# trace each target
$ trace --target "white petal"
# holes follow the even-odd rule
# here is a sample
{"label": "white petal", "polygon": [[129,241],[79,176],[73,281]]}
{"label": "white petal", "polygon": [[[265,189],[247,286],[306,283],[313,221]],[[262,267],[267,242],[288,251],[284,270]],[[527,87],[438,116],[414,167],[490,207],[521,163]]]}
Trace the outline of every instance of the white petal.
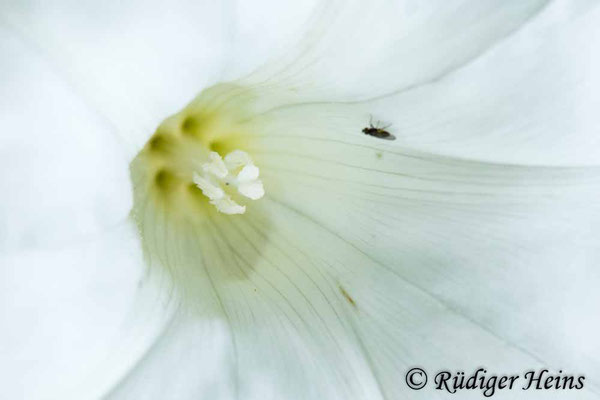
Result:
{"label": "white petal", "polygon": [[200,89],[218,79],[227,47],[227,31],[231,14],[226,3],[207,0],[178,0],[167,3],[153,0],[124,3],[118,0],[85,3],[67,0],[53,2],[35,1],[30,3],[16,2],[1,5],[2,17],[10,26],[43,52],[92,107],[97,108],[112,125],[111,129],[123,137],[132,158],[161,121],[196,95]]}
{"label": "white petal", "polygon": [[600,127],[600,73],[600,58],[594,44],[600,39],[600,8],[594,3],[569,6],[562,2],[554,2],[515,34],[509,37],[475,61],[452,74],[429,85],[369,104],[369,112],[391,124],[391,130],[397,137],[397,145],[445,155],[503,163],[534,165],[597,165],[600,158],[600,136],[590,133]]}
{"label": "white petal", "polygon": [[[283,57],[264,66],[255,77],[257,82],[276,80],[289,89],[291,97],[299,97],[305,101],[352,101],[409,89],[436,81],[469,63],[526,25],[530,18],[542,11],[548,1],[536,0],[515,2],[467,0],[450,2],[437,0],[425,1],[397,1],[375,0],[366,5],[361,1],[323,2],[316,10],[313,23],[301,43]],[[251,48],[257,46],[250,43],[243,43]]]}
{"label": "white petal", "polygon": [[235,364],[235,354],[232,350],[230,329],[224,322],[214,319],[206,319],[190,318],[182,313],[177,315],[152,347],[148,349],[142,360],[110,391],[103,398],[116,400],[172,398],[182,399],[236,399],[236,371],[230,366]]}
{"label": "white petal", "polygon": [[[272,50],[256,50],[256,35],[274,36],[272,29],[262,33],[256,27],[272,28],[270,23],[252,23],[253,36],[247,33],[249,23],[240,21],[240,27],[230,54],[223,53],[227,39],[226,27],[235,25],[221,5],[207,0],[200,3],[182,0],[167,6],[159,2],[146,2],[124,5],[120,2],[61,4],[40,2],[31,8],[15,2],[1,11],[10,25],[41,48],[67,72],[69,80],[117,127],[133,156],[163,118],[197,93],[198,89],[214,81],[226,60],[228,65],[244,65],[231,78],[247,71]],[[317,6],[317,27],[312,26],[307,39],[294,47],[288,42],[299,36],[290,32],[308,13],[313,2],[300,5],[292,12],[280,10],[281,19],[272,15],[273,7],[256,6],[255,12],[269,21],[281,21],[282,42],[273,46],[282,49],[294,48],[286,56],[263,67],[252,81],[262,82],[275,76],[281,85],[288,87],[292,97],[327,101],[356,99],[391,92],[436,80],[468,62],[519,28],[543,7],[543,0],[530,0],[507,4],[501,1],[421,2],[391,2],[382,0],[370,3],[368,8],[360,1]],[[293,24],[285,23],[291,14],[296,18]],[[344,68],[340,70],[340,60],[344,60]]]}
{"label": "white petal", "polygon": [[230,61],[224,66],[226,79],[236,79],[240,76],[244,76],[264,64],[265,60],[275,60],[283,53],[289,51],[291,43],[298,43],[306,32],[306,27],[313,25],[310,19],[322,4],[319,0],[305,0],[290,2],[275,2],[271,0],[259,0],[251,2],[235,2],[235,19],[231,26],[232,40],[230,44]]}
{"label": "white petal", "polygon": [[[444,367],[469,370],[483,364],[508,371],[559,365],[572,365],[577,356],[556,350],[574,344],[581,334],[538,330],[536,323],[543,320],[530,312],[547,312],[558,304],[551,297],[571,293],[554,284],[550,293],[531,285],[542,271],[526,272],[525,263],[511,269],[509,261],[517,261],[539,245],[520,249],[524,235],[506,243],[510,235],[523,229],[519,222],[496,241],[482,233],[489,229],[501,234],[504,225],[515,221],[493,214],[480,225],[481,213],[473,213],[473,220],[455,218],[469,213],[469,206],[456,216],[456,202],[433,201],[423,196],[405,202],[382,191],[364,199],[369,193],[348,191],[338,184],[314,207],[310,207],[311,192],[306,185],[288,196],[278,193],[260,202],[242,218],[219,217],[193,231],[165,231],[166,237],[189,238],[180,250],[165,243],[172,260],[197,260],[184,267],[193,279],[209,281],[214,291],[202,292],[201,304],[216,295],[232,334],[231,340],[235,349],[233,370],[225,369],[224,376],[235,375],[233,386],[241,398],[332,399],[375,399],[407,397],[407,388],[400,377],[415,364],[434,372]],[[129,374],[125,384],[114,391],[116,398],[154,398],[155,382],[162,375],[167,390],[175,390],[183,399],[206,395],[206,386],[175,384],[188,381],[195,372],[191,366],[202,363],[202,344],[184,332],[190,327],[181,326],[182,331],[161,345],[161,350]],[[523,310],[518,322],[532,329],[535,336],[515,334],[513,296],[525,288],[536,291],[536,309]],[[183,359],[187,367],[162,369],[188,346],[195,350]],[[214,398],[232,396],[216,384]],[[593,392],[577,392],[571,398],[593,398]],[[459,200],[474,202],[476,211],[483,205],[466,195]],[[550,260],[530,258],[529,268]],[[450,225],[442,216],[448,211],[457,221]],[[572,322],[585,323],[590,314],[576,316]],[[534,341],[555,339],[553,347],[544,342],[536,347]],[[577,300],[561,309],[575,312]],[[472,301],[474,290],[485,304]],[[584,368],[593,370],[593,361],[588,358]],[[313,186],[316,180],[297,180]],[[347,202],[332,201],[341,195]],[[449,170],[449,164],[439,166],[440,170]],[[329,215],[315,211],[324,207]],[[504,198],[499,195],[489,206]],[[585,355],[582,345],[577,355]],[[531,398],[544,398],[545,392]],[[143,385],[145,376],[151,385]],[[478,274],[470,277],[465,270]]]}
{"label": "white petal", "polygon": [[[590,294],[600,283],[600,275],[591,272],[600,254],[593,243],[600,214],[600,203],[588,201],[600,196],[597,168],[579,168],[515,167],[463,161],[401,150],[383,141],[373,145],[345,142],[326,125],[315,138],[299,138],[290,130],[286,138],[274,136],[260,144],[265,152],[261,155],[262,177],[269,189],[269,197],[307,222],[306,231],[296,223],[283,236],[331,264],[359,308],[364,300],[365,313],[357,316],[356,329],[362,331],[379,378],[392,398],[403,389],[395,377],[412,364],[429,366],[434,369],[446,364],[467,365],[470,360],[462,356],[470,348],[495,365],[524,365],[541,360],[548,365],[595,370],[600,350],[584,332],[596,331],[600,320],[591,310],[600,298]],[[411,356],[410,349],[425,346],[424,339],[429,347]],[[335,237],[346,246],[346,250],[335,247]],[[572,324],[586,326],[581,331],[568,328]],[[500,348],[506,345],[512,349],[500,355]],[[314,193],[319,193],[319,201],[315,204]],[[284,183],[285,190],[275,191]]]}
{"label": "white petal", "polygon": [[[204,396],[219,399],[235,397],[247,399],[279,398],[292,399],[326,398],[331,399],[380,399],[381,395],[377,383],[343,314],[344,310],[337,291],[332,292],[329,281],[313,264],[313,259],[286,244],[286,238],[277,239],[278,230],[270,231],[262,219],[266,210],[259,203],[240,219],[218,213],[208,222],[195,226],[167,222],[157,236],[170,237],[171,241],[157,240],[151,258],[161,255],[185,292],[189,308],[202,307],[203,313],[191,312],[185,316],[188,321],[178,326],[142,364],[130,372],[124,382],[111,393],[113,398],[158,398],[163,390],[168,393],[174,391],[181,398],[196,398]],[[192,378],[205,363],[206,342],[218,342],[223,333],[216,332],[200,341],[194,334],[194,319],[218,318],[228,325],[230,343],[225,346],[225,357],[229,364],[216,364],[216,368],[222,368],[214,384],[198,385]],[[144,220],[144,231],[150,234],[162,217],[154,213],[158,220]],[[229,392],[220,385],[229,378]],[[179,368],[164,368],[178,362]],[[157,387],[159,376],[162,383]]]}
{"label": "white petal", "polygon": [[0,81],[3,91],[0,102],[0,252],[61,245],[96,234],[125,220],[131,207],[130,183],[128,173],[128,160],[119,141],[110,127],[89,110],[88,105],[76,94],[65,80],[54,72],[51,65],[43,60],[19,38],[2,28],[0,32],[0,52],[1,66]]}
{"label": "white petal", "polygon": [[[155,292],[151,303],[153,313],[138,313],[142,310],[135,305],[141,279],[146,272],[136,231],[130,225],[123,225],[112,231],[71,245],[48,249],[30,249],[12,253],[0,252],[0,322],[4,328],[0,333],[0,340],[3,356],[0,362],[0,370],[4,376],[3,395],[12,398],[48,399],[53,398],[97,398],[103,394],[96,392],[102,385],[114,385],[126,369],[138,359],[148,345],[154,341],[155,328],[162,324],[152,325],[151,320],[163,317]],[[133,340],[114,354],[116,346],[135,321],[140,329]],[[118,360],[108,369],[98,371],[94,368],[110,356]],[[82,397],[72,395],[82,381],[90,383],[85,388],[87,395]]]}

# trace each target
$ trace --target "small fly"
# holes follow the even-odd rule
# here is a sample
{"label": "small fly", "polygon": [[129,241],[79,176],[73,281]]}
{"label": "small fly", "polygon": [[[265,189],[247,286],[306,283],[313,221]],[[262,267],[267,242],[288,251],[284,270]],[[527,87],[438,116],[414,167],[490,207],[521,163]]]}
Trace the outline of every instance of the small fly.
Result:
{"label": "small fly", "polygon": [[362,131],[365,134],[378,138],[388,140],[394,140],[397,138],[386,130],[390,125],[381,128],[377,126],[379,124],[373,125],[372,120],[372,116],[369,123],[369,127],[364,128]]}

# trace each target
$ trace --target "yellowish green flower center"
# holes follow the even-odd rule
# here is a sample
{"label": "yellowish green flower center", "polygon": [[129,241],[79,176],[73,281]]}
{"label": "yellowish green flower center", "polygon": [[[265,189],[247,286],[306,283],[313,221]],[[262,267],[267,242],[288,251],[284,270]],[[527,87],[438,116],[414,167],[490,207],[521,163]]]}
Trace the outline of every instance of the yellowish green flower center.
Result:
{"label": "yellowish green flower center", "polygon": [[132,176],[136,198],[136,208],[139,209],[140,203],[150,201],[172,214],[187,219],[203,218],[211,207],[224,214],[243,214],[246,210],[246,204],[262,198],[264,194],[263,184],[260,178],[260,170],[246,150],[249,135],[240,121],[244,114],[242,108],[236,104],[225,107],[212,96],[202,95],[179,113],[168,118],[162,123],[132,163]]}

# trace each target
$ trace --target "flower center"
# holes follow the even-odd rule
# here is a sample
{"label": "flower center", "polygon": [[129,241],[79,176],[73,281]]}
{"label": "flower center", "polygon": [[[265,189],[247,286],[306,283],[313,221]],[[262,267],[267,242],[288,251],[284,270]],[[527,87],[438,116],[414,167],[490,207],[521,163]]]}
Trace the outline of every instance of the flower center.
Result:
{"label": "flower center", "polygon": [[219,211],[226,214],[244,214],[246,207],[238,204],[231,196],[223,186],[227,186],[235,188],[240,195],[253,200],[258,200],[264,196],[264,190],[262,182],[259,178],[259,168],[254,165],[250,157],[246,152],[239,150],[235,150],[226,155],[224,159],[216,152],[210,152],[210,162],[203,164],[202,169],[202,175],[194,171],[193,181],[202,192]]}
{"label": "flower center", "polygon": [[155,209],[162,210],[178,221],[185,223],[194,223],[210,215],[211,209],[228,215],[245,213],[248,202],[262,198],[265,192],[259,175],[260,171],[247,151],[251,144],[252,135],[244,121],[248,119],[246,109],[237,102],[222,102],[233,89],[217,87],[206,91],[180,112],[166,119],[131,164],[131,169],[134,186],[135,216],[141,220],[150,201]]}

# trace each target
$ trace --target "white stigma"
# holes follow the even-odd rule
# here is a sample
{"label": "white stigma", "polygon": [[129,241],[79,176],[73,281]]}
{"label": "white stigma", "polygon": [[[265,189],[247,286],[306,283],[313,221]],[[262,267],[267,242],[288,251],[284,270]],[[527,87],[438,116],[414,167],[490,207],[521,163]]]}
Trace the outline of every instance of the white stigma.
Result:
{"label": "white stigma", "polygon": [[211,203],[221,212],[227,214],[243,214],[247,208],[239,204],[226,192],[225,187],[235,188],[239,194],[252,200],[257,200],[263,197],[265,192],[262,182],[259,178],[259,168],[254,165],[249,155],[244,151],[236,150],[226,155],[223,159],[217,152],[211,152],[209,156],[211,161],[202,165],[202,175],[194,171],[193,180],[197,187],[201,189],[203,194],[209,198]]}

